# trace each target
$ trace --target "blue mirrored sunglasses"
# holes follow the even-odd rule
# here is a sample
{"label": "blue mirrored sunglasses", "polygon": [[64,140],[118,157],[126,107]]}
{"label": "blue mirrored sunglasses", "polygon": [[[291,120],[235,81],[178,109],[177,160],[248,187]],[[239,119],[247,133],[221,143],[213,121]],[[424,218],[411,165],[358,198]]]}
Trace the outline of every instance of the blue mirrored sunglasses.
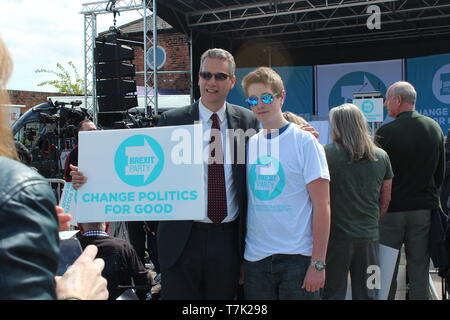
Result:
{"label": "blue mirrored sunglasses", "polygon": [[[278,96],[278,94],[273,95],[273,94],[268,93],[261,95],[261,101],[266,104],[269,104],[273,102],[274,98],[274,96]],[[258,104],[259,100],[259,98],[255,96],[250,96],[244,101],[250,106],[255,106]]]}

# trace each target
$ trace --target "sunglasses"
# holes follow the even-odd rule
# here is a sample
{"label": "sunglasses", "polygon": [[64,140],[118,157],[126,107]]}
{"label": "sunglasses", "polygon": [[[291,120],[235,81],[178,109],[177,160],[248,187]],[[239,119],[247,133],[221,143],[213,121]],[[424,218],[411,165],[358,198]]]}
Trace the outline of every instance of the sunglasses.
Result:
{"label": "sunglasses", "polygon": [[220,72],[216,73],[212,73],[207,71],[203,71],[199,72],[200,77],[206,80],[210,80],[214,75],[215,80],[219,81],[223,81],[229,78],[231,76],[227,74]]}
{"label": "sunglasses", "polygon": [[[266,104],[269,104],[273,102],[274,98],[274,96],[279,96],[279,94],[276,94],[274,95],[270,93],[266,93],[261,96],[261,101]],[[255,106],[258,104],[259,100],[259,98],[255,96],[250,96],[244,101],[250,106]]]}

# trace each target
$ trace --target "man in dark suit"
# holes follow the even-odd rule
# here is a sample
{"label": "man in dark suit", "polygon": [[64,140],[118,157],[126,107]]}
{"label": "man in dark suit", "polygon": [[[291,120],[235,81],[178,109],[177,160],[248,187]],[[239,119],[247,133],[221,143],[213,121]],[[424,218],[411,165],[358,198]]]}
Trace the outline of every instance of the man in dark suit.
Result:
{"label": "man in dark suit", "polygon": [[[245,155],[245,139],[240,139],[235,135],[230,138],[225,134],[228,129],[237,130],[249,136],[258,129],[259,125],[252,112],[246,109],[226,102],[226,97],[236,82],[234,57],[224,49],[209,49],[202,55],[199,76],[200,99],[192,105],[168,111],[161,116],[157,126],[188,125],[198,121],[203,124],[204,134],[211,129],[220,130],[222,139],[218,139],[219,147],[216,156],[222,154],[225,158],[232,155],[232,163],[205,165],[204,174],[207,218],[201,221],[160,221],[158,231],[158,248],[162,279],[162,299],[233,299],[237,288],[246,224],[246,182],[245,157],[242,161],[242,152]],[[204,147],[208,148],[208,141]],[[212,217],[213,214],[220,217]]]}
{"label": "man in dark suit", "polygon": [[[158,126],[166,126],[187,125],[199,122],[203,124],[204,136],[211,135],[210,141],[205,142],[204,147],[209,149],[209,157],[208,164],[204,166],[205,196],[206,200],[205,207],[208,216],[202,221],[160,221],[157,233],[159,260],[161,269],[162,299],[233,299],[236,295],[245,236],[247,203],[246,194],[245,141],[259,128],[259,124],[251,111],[226,102],[226,97],[236,82],[234,57],[224,49],[209,49],[202,55],[199,75],[200,99],[192,105],[164,112],[158,122]],[[71,173],[74,187],[78,188],[86,182],[86,177],[73,166]]]}

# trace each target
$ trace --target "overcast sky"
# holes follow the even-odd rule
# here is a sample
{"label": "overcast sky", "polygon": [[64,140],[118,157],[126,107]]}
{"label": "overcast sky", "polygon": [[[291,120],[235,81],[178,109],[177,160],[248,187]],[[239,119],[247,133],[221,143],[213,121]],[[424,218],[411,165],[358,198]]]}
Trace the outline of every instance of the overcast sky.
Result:
{"label": "overcast sky", "polygon": [[[56,70],[57,61],[70,70],[66,62],[73,61],[82,78],[84,73],[84,15],[80,14],[83,3],[100,2],[97,0],[0,0],[0,36],[9,48],[14,62],[13,74],[8,85],[8,89],[16,90],[39,91],[58,92],[53,86],[37,87],[38,83],[57,78],[49,74],[36,74],[34,70],[42,68]],[[97,33],[107,30],[113,24],[113,13],[97,15]],[[142,10],[122,12],[116,19],[118,26],[137,19],[141,17]],[[140,0],[136,0],[136,4],[142,2]]]}

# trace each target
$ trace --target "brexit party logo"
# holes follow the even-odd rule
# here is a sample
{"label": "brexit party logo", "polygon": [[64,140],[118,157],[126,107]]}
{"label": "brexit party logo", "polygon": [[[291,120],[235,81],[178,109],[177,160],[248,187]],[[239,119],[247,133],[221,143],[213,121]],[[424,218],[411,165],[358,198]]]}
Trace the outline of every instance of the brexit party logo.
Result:
{"label": "brexit party logo", "polygon": [[373,112],[374,108],[375,107],[373,102],[370,100],[365,100],[364,102],[363,100],[362,107],[361,105],[363,113],[369,114]]}
{"label": "brexit party logo", "polygon": [[158,142],[150,136],[144,135],[136,135],[128,138],[121,143],[115,154],[115,170],[120,179],[128,185],[137,187],[149,185],[157,179],[163,170],[164,164],[164,153],[162,148]]}
{"label": "brexit party logo", "polygon": [[445,104],[450,104],[450,64],[447,64],[438,69],[433,78],[432,87],[433,93],[437,100]]}
{"label": "brexit party logo", "polygon": [[[381,79],[371,73],[362,71],[355,71],[347,74],[340,78],[335,84],[330,92],[328,104],[330,109],[345,103],[352,103],[353,99],[353,93],[362,92],[381,92],[383,95],[386,91],[386,87]],[[365,109],[370,109],[371,106],[367,105]]]}
{"label": "brexit party logo", "polygon": [[285,186],[285,177],[283,168],[277,159],[271,156],[263,156],[257,159],[256,163],[251,166],[249,177],[250,188],[253,194],[257,199],[265,201],[274,199],[280,195]]}

